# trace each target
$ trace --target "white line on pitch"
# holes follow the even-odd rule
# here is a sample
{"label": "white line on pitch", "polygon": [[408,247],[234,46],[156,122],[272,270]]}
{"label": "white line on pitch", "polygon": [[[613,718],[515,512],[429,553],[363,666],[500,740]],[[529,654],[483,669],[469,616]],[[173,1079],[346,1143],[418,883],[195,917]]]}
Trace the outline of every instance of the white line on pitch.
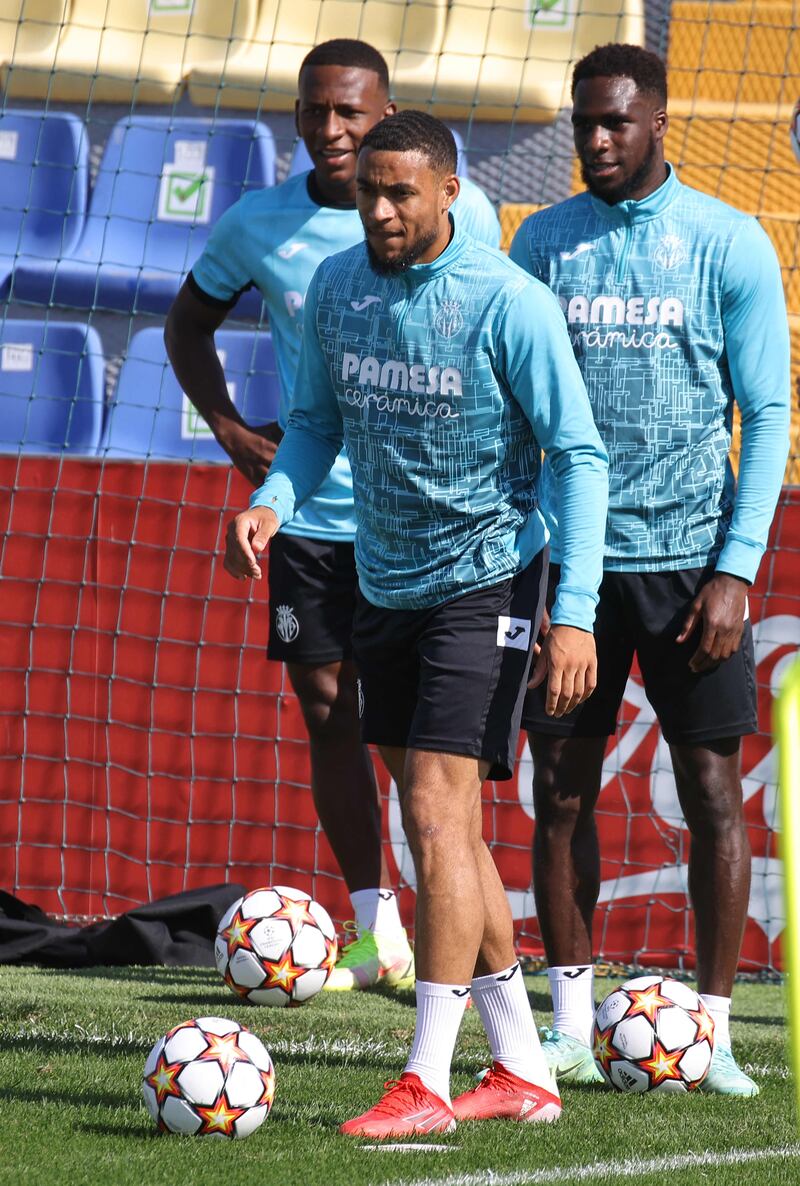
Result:
{"label": "white line on pitch", "polygon": [[687,1169],[800,1157],[800,1143],[759,1149],[736,1149],[720,1153],[711,1151],[665,1156],[646,1160],[638,1158],[591,1163],[586,1165],[566,1166],[502,1174],[494,1171],[484,1171],[440,1178],[428,1178],[415,1181],[409,1186],[486,1186],[488,1181],[493,1186],[542,1186],[550,1183],[596,1181],[612,1178],[634,1178],[650,1174],[674,1172]]}

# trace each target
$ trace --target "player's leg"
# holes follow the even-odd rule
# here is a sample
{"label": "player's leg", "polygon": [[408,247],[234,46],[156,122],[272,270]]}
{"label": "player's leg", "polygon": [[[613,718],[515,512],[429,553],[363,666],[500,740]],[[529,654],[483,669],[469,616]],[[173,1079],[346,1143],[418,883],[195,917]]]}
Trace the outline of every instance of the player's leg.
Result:
{"label": "player's leg", "polygon": [[[572,1083],[603,1083],[589,1047],[594,1010],[592,922],[600,885],[600,861],[595,814],[608,735],[616,730],[616,717],[632,660],[632,643],[625,630],[624,609],[613,574],[606,574],[600,593],[595,630],[598,659],[598,685],[592,697],[568,716],[555,721],[545,713],[543,688],[533,689],[526,698],[522,722],[528,732],[534,768],[533,796],[536,821],[533,845],[533,881],[538,919],[546,955],[554,1013],[552,1027],[542,1031],[544,1055],[560,1082]],[[552,570],[547,598],[552,605],[559,576],[558,569]]]}
{"label": "player's leg", "polygon": [[673,626],[680,623],[708,571],[693,570],[659,575],[665,588],[657,595],[677,607],[673,615],[655,613],[653,595],[648,595],[648,619],[652,626],[661,617],[666,629],[653,639],[652,628],[638,653],[647,691],[669,745],[679,802],[691,837],[689,864],[689,890],[695,917],[698,988],[715,1021],[715,1054],[702,1090],[735,1095],[755,1095],[759,1087],[738,1067],[732,1055],[729,1022],[732,992],[748,910],[751,854],[743,806],[740,764],[741,736],[758,728],[752,633],[747,622],[738,653],[712,670],[696,676],[687,666],[698,640],[694,637],[678,647]]}
{"label": "player's leg", "polygon": [[[537,1043],[521,975],[515,977],[523,1001],[507,982],[515,969],[511,921],[506,902],[498,909],[496,869],[489,874],[479,830],[481,784],[488,771],[495,777],[510,777],[535,621],[528,616],[513,642],[506,642],[500,627],[505,614],[523,619],[513,597],[518,590],[527,615],[536,604],[542,584],[541,557],[527,577],[457,599],[422,615],[414,645],[418,663],[417,680],[400,679],[412,696],[402,770],[397,752],[386,747],[394,725],[374,723],[369,705],[380,676],[376,659],[360,650],[367,633],[360,620],[356,634],[357,660],[366,684],[365,736],[379,742],[400,789],[404,826],[414,861],[417,880],[417,1022],[411,1056],[399,1083],[371,1110],[342,1128],[355,1135],[392,1135],[407,1131],[427,1109],[449,1107],[449,1074],[453,1048],[476,965],[487,970],[513,1011],[519,1047]],[[561,1109],[556,1096],[497,1068],[491,1110],[482,1115],[511,1115],[510,1092],[524,1086],[528,1097],[516,1100],[516,1119],[550,1118]],[[498,911],[497,919],[484,931],[489,906]],[[445,1126],[441,1110],[432,1122]],[[505,1113],[496,1102],[502,1092]]]}
{"label": "player's leg", "polygon": [[380,801],[371,758],[360,737],[357,680],[350,653],[356,582],[352,544],[280,535],[271,543],[269,563],[270,605],[269,657],[286,663],[289,679],[298,698],[309,736],[312,793],[319,819],[349,890],[356,921],[356,941],[346,947],[326,986],[327,992],[366,987],[381,980],[394,987],[413,986],[413,955],[399,916],[382,846]]}

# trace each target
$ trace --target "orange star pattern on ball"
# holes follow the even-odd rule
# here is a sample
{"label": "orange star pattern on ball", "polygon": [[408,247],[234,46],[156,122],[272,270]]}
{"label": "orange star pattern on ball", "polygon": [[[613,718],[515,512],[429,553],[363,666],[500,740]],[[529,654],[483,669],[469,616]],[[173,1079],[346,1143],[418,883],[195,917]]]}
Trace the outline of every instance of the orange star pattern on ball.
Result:
{"label": "orange star pattern on ball", "polygon": [[245,919],[237,912],[229,925],[222,933],[227,945],[230,956],[238,949],[243,948],[251,949],[252,945],[249,936],[251,930],[259,920],[258,918]]}
{"label": "orange star pattern on ball", "polygon": [[266,1105],[268,1109],[271,1109],[274,1098],[275,1090],[275,1077],[273,1072],[260,1070],[260,1074],[263,1085],[263,1091],[261,1096],[257,1102],[258,1105]]}
{"label": "orange star pattern on ball", "polygon": [[289,922],[292,932],[292,937],[295,937],[303,925],[308,924],[316,926],[316,921],[309,910],[309,901],[290,898],[280,893],[281,906],[271,915],[275,919],[284,919]]}
{"label": "orange star pattern on ball", "polygon": [[162,1053],[159,1057],[155,1070],[146,1078],[147,1084],[152,1088],[156,1095],[159,1107],[167,1096],[179,1096],[181,1092],[175,1081],[184,1064],[178,1063],[169,1064]]}
{"label": "orange star pattern on ball", "polygon": [[705,1039],[713,1046],[714,1028],[714,1021],[710,1014],[705,1008],[694,1010],[688,1010],[689,1015],[695,1022],[697,1026],[697,1041]]}
{"label": "orange star pattern on ball", "polygon": [[651,1075],[652,1085],[654,1087],[667,1080],[683,1081],[678,1065],[685,1052],[682,1048],[672,1053],[664,1049],[658,1039],[654,1038],[653,1054],[649,1059],[641,1060],[639,1065]]}
{"label": "orange star pattern on ball", "polygon": [[198,1056],[198,1061],[209,1061],[216,1060],[226,1073],[237,1061],[249,1061],[249,1056],[238,1044],[239,1033],[235,1032],[227,1035],[218,1035],[206,1032],[205,1036],[209,1047]]}
{"label": "orange star pattern on ball", "polygon": [[331,940],[325,938],[326,950],[326,955],[323,961],[321,962],[320,967],[329,973],[335,965],[338,952],[338,943],[336,937]]}
{"label": "orange star pattern on ball", "polygon": [[265,987],[281,987],[289,994],[295,982],[307,969],[297,966],[293,961],[291,955],[288,951],[279,962],[265,963],[264,968],[266,975]]}
{"label": "orange star pattern on ball", "polygon": [[673,1002],[659,992],[659,984],[657,983],[644,989],[629,989],[625,990],[631,1001],[629,1008],[626,1014],[626,1018],[642,1015],[646,1016],[653,1025],[660,1008],[672,1006]]}
{"label": "orange star pattern on ball", "polygon": [[234,1122],[245,1113],[247,1109],[230,1107],[223,1091],[212,1107],[206,1107],[195,1105],[195,1110],[202,1122],[201,1127],[198,1131],[199,1135],[206,1135],[218,1132],[230,1137],[235,1135]]}
{"label": "orange star pattern on ball", "polygon": [[595,1058],[608,1073],[611,1062],[620,1056],[613,1047],[611,1042],[612,1026],[604,1031],[597,1030],[594,1043],[594,1054]]}

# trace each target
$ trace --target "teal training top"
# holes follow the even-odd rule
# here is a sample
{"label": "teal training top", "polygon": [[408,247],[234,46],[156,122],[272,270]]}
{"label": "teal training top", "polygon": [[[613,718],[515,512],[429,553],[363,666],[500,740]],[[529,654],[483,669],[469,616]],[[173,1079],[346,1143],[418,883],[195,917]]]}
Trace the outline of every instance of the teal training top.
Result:
{"label": "teal training top", "polygon": [[[753,582],[763,553],[783,477],[788,445],[790,382],[788,328],[779,266],[771,243],[755,219],[680,183],[672,168],[666,181],[646,199],[609,205],[586,192],[527,218],[514,238],[510,257],[554,291],[561,305],[599,430],[609,454],[609,509],[605,554],[605,569],[624,571],[662,571],[710,565]],[[558,501],[551,474],[543,474],[541,504],[554,538],[554,556],[558,557]],[[742,444],[738,491],[728,457],[734,399],[742,412]]]}
{"label": "teal training top", "polygon": [[[220,217],[190,275],[195,295],[230,308],[244,289],[254,285],[261,291],[267,306],[281,393],[279,424],[286,428],[300,353],[306,291],[317,266],[328,256],[363,241],[363,228],[357,211],[321,205],[309,193],[309,173],[289,178],[284,184],[247,194]],[[351,473],[343,453],[314,497],[306,503],[287,529],[288,533],[317,539],[353,540],[355,532]],[[495,211],[482,189],[462,177],[460,195],[454,204],[455,216],[468,232],[495,247],[500,243],[500,229]]]}
{"label": "teal training top", "polygon": [[553,620],[591,630],[602,567],[602,540],[607,498],[607,462],[557,303],[550,292],[498,252],[462,232],[457,224],[449,246],[434,262],[416,265],[400,276],[384,277],[372,270],[364,244],[329,258],[319,268],[309,290],[302,357],[287,431],[263,487],[252,496],[251,506],[270,505],[283,525],[318,487],[344,441],[353,471],[357,525],[355,552],[361,590],[372,604],[395,609],[425,608],[513,576],[546,544],[547,532],[536,505],[542,446],[549,454],[562,502],[563,567]]}

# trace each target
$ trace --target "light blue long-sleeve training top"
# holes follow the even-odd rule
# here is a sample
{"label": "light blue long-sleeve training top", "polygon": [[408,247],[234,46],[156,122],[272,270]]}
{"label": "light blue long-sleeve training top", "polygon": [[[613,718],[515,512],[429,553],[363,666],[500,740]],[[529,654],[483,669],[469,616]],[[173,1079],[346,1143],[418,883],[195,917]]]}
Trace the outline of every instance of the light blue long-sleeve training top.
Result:
{"label": "light blue long-sleeve training top", "polygon": [[[671,167],[666,181],[646,199],[609,205],[586,192],[527,218],[513,240],[511,258],[550,287],[561,304],[598,427],[609,454],[609,503],[605,568],[620,571],[675,570],[709,565],[752,582],[763,554],[782,481],[787,453],[790,400],[789,339],[780,270],[771,242],[754,219],[679,182]],[[559,555],[558,503],[555,485],[544,473],[540,500]],[[734,400],[741,410],[742,447],[737,488],[728,457]]]}
{"label": "light blue long-sleeve training top", "polygon": [[[254,284],[263,295],[267,306],[281,393],[279,423],[285,429],[288,419],[301,348],[306,290],[321,260],[363,241],[363,228],[356,210],[321,205],[312,195],[307,172],[276,186],[246,194],[220,217],[190,275],[195,294],[230,308],[242,290]],[[314,497],[304,504],[287,528],[289,534],[328,540],[352,541],[355,534],[351,472],[346,457],[342,453]],[[462,177],[460,194],[454,205],[454,216],[467,232],[496,248],[500,242],[500,228],[495,211],[481,188]]]}
{"label": "light blue long-sleeve training top", "polygon": [[548,452],[562,502],[562,576],[552,620],[591,630],[602,567],[602,541],[607,499],[606,459],[558,304],[550,292],[502,255],[460,231],[457,223],[449,246],[433,263],[415,265],[398,277],[383,277],[371,269],[364,244],[329,258],[319,268],[308,291],[302,356],[287,431],[264,485],[251,497],[251,506],[266,505],[286,524],[327,473],[344,440],[353,473],[357,526],[355,553],[361,590],[372,604],[395,609],[425,608],[511,577],[546,544],[547,532],[536,505],[542,446]]}

